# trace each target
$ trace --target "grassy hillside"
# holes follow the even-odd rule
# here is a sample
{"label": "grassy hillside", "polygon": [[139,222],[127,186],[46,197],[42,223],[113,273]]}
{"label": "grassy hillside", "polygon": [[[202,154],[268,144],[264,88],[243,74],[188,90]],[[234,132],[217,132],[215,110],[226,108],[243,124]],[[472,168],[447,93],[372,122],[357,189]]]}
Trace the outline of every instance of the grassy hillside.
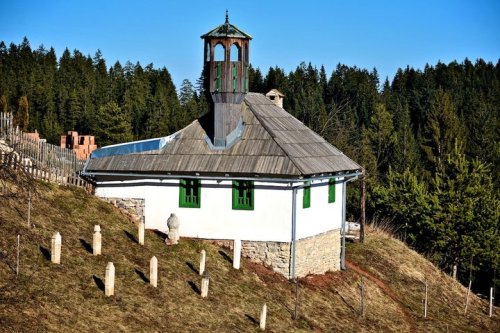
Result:
{"label": "grassy hillside", "polygon": [[[0,211],[0,331],[8,332],[257,332],[259,312],[265,302],[268,306],[268,332],[300,331],[389,332],[424,332],[500,331],[498,315],[490,319],[487,315],[487,304],[473,295],[469,315],[463,316],[463,309],[466,290],[417,254],[382,232],[373,230],[368,235],[366,245],[353,243],[348,246],[348,271],[302,278],[299,290],[299,320],[292,320],[295,300],[295,286],[265,267],[242,260],[242,270],[233,270],[230,260],[231,253],[205,241],[182,239],[179,245],[166,247],[161,234],[147,230],[145,247],[136,243],[136,229],[133,223],[112,206],[80,190],[39,183],[37,193],[33,198],[32,225],[29,229],[26,222],[27,200],[22,194],[10,199],[3,196]],[[208,299],[201,299],[198,293],[200,278],[197,272],[200,249],[207,250],[207,266],[210,276],[210,290]],[[115,297],[105,297],[101,286],[107,261],[113,261],[116,269]],[[53,265],[47,257],[52,233],[60,232],[63,238],[62,265]],[[91,253],[92,233],[94,224],[101,224],[103,239],[103,256],[94,257]],[[154,254],[159,260],[159,286],[155,289],[147,283],[150,259]],[[423,282],[426,278],[429,282],[429,319],[422,319]],[[363,318],[359,313],[359,285],[362,276],[366,291],[366,313]],[[20,276],[15,275],[16,238],[19,233],[21,237]]]}

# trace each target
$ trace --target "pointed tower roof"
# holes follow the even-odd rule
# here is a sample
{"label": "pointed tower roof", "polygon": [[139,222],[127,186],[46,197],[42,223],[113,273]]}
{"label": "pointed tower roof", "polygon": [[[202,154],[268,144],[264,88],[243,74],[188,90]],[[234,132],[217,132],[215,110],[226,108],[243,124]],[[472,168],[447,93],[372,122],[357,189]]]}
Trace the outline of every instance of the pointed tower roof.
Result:
{"label": "pointed tower roof", "polygon": [[213,29],[200,37],[204,39],[207,38],[219,38],[223,37],[236,38],[252,39],[252,36],[241,30],[234,25],[229,23],[228,11],[226,9],[226,14],[225,23]]}

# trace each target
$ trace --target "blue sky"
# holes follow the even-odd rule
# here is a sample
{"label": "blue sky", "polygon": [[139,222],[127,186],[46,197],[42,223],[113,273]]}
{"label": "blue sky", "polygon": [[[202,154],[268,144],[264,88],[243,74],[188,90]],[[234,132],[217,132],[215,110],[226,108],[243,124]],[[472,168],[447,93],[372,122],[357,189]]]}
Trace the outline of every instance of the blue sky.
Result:
{"label": "blue sky", "polygon": [[333,1],[284,1],[280,0],[268,1],[257,0],[249,1],[157,1],[149,0],[93,1],[24,1],[0,0],[0,41],[19,44],[26,35],[33,49],[42,44],[47,47],[53,46],[59,58],[66,46],[92,56],[99,48],[110,67],[117,59],[123,64],[128,60],[134,63],[138,61],[144,66],[152,62],[156,68],[165,66],[171,73],[177,88],[185,77],[194,82],[201,72],[203,43],[199,37],[224,21],[225,9],[229,9],[230,22],[252,35],[250,59],[254,67],[258,67],[265,73],[269,67],[277,65],[291,72],[301,61],[310,62],[318,67],[324,65],[329,75],[339,63],[370,69],[376,67],[382,80],[387,76],[391,79],[399,67],[411,66],[422,69],[426,63],[434,64],[439,60],[446,63],[456,59],[460,62],[466,57],[472,60],[480,58],[496,63],[500,57],[500,1],[496,0],[445,0],[393,1],[385,0]]}

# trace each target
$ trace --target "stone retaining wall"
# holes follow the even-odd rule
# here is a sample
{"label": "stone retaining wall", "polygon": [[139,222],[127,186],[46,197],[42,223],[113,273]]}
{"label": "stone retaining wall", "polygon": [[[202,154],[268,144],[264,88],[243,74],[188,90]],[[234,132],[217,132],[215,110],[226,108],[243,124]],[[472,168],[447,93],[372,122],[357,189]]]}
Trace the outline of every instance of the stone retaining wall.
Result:
{"label": "stone retaining wall", "polygon": [[[297,276],[302,277],[311,274],[322,274],[328,271],[340,271],[341,232],[337,229],[314,236],[298,240],[296,244],[296,263],[295,267]],[[288,278],[291,278],[291,242],[270,242],[242,241],[242,256],[246,257],[253,261],[269,267]],[[228,240],[221,240],[214,243],[232,249],[233,242]]]}
{"label": "stone retaining wall", "polygon": [[109,198],[101,197],[101,199],[105,201],[110,203],[116,207],[120,209],[121,212],[130,218],[135,221],[142,221],[144,215],[145,201],[144,199],[134,198]]}

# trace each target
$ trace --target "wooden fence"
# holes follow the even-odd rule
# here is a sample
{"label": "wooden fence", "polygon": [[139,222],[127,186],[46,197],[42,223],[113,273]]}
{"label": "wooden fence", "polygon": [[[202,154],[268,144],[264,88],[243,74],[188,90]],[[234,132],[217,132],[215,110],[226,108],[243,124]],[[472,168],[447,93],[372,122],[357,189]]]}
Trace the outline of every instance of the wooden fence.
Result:
{"label": "wooden fence", "polygon": [[13,167],[20,165],[29,173],[36,178],[65,185],[70,185],[82,187],[89,191],[93,191],[93,185],[88,181],[78,175],[83,168],[85,161],[78,160],[73,150],[62,148],[58,146],[50,144],[31,135],[23,132],[14,126],[12,114],[0,113],[0,141],[0,151],[1,163],[8,163]]}

